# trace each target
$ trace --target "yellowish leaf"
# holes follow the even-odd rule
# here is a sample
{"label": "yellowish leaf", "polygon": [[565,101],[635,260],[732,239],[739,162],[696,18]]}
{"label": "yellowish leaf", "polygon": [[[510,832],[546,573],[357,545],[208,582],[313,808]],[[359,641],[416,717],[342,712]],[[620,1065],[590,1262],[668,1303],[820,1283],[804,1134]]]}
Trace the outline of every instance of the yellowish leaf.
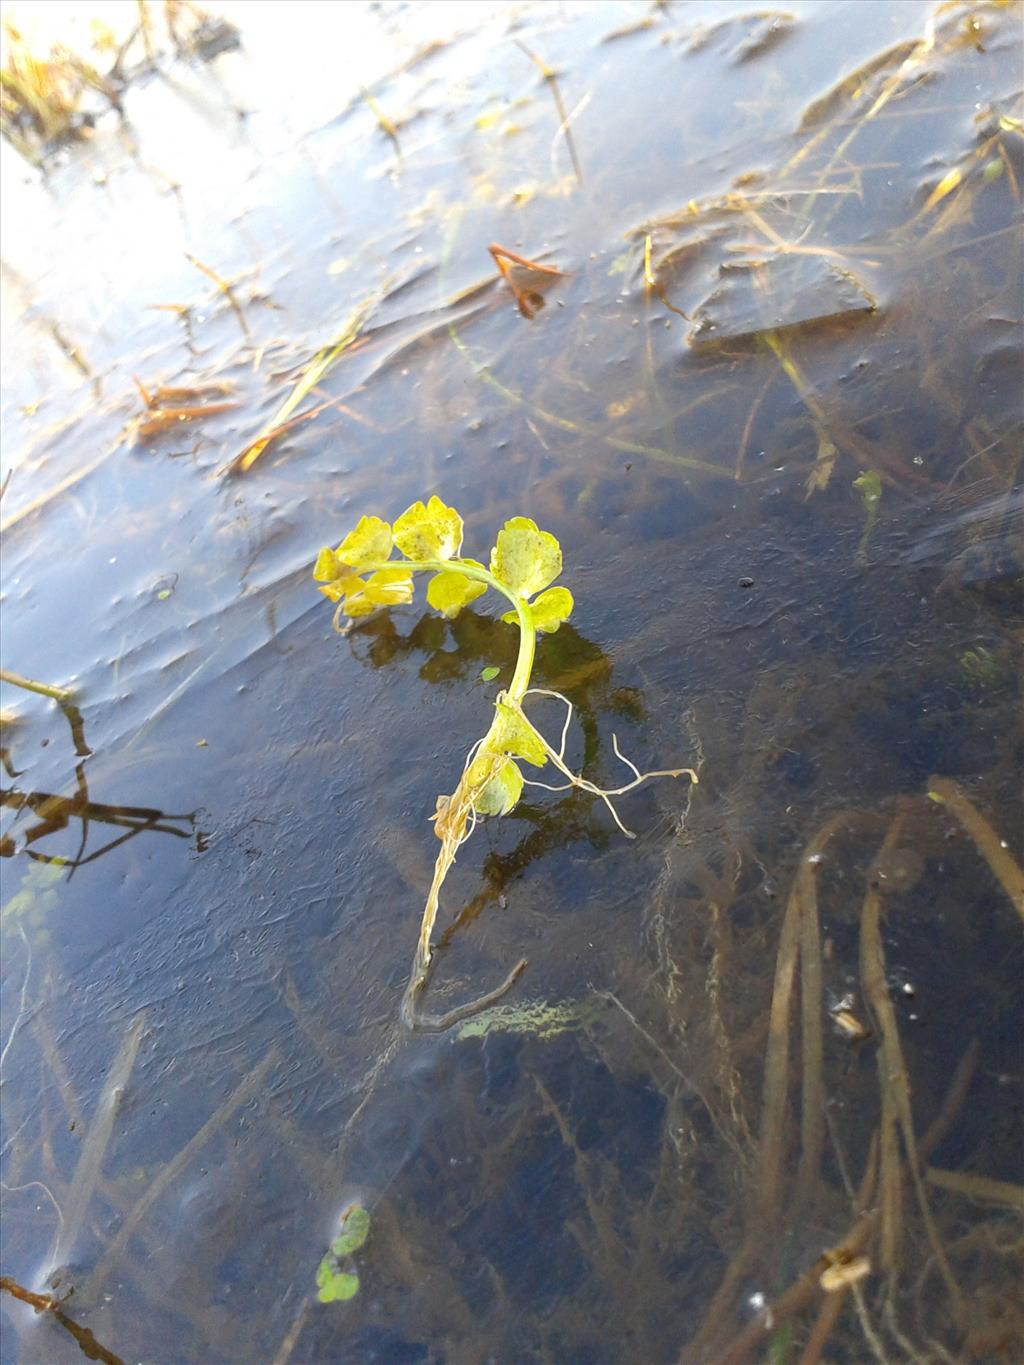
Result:
{"label": "yellowish leaf", "polygon": [[[347,616],[356,617],[368,615],[379,608],[407,603],[413,599],[413,581],[409,570],[397,565],[392,569],[380,570],[372,574],[366,581],[356,578],[349,580],[351,586],[345,591],[343,610]],[[326,589],[320,589],[330,596]],[[335,585],[331,584],[329,588],[334,589]]]}
{"label": "yellowish leaf", "polygon": [[955,169],[946,174],[935,187],[925,203],[923,212],[927,212],[955,189],[956,189],[963,179],[962,171]]}
{"label": "yellowish leaf", "polygon": [[539,595],[530,605],[530,610],[536,629],[544,633],[554,633],[564,621],[568,619],[574,607],[574,600],[570,591],[566,587],[559,586],[548,589]]}
{"label": "yellowish leaf", "polygon": [[463,520],[455,509],[447,506],[436,495],[431,497],[426,507],[421,500],[416,502],[399,517],[394,526],[394,542],[402,553],[412,560],[447,560],[457,554],[461,546],[463,533]]}
{"label": "yellowish leaf", "polygon": [[376,605],[385,606],[411,602],[413,595],[413,582],[411,573],[403,568],[397,567],[374,572],[368,579],[363,590],[369,600]]}
{"label": "yellowish leaf", "polygon": [[393,540],[391,527],[377,516],[363,516],[355,530],[350,533],[336,550],[335,554],[342,563],[358,569],[364,568],[389,558],[392,550]]}
{"label": "yellowish leaf", "polygon": [[[478,814],[499,816],[509,813],[518,802],[522,793],[524,782],[521,770],[513,760],[507,759],[487,783],[482,792],[478,795],[474,804]],[[489,756],[480,755],[471,766],[469,773],[470,782],[485,774],[490,764]]]}
{"label": "yellowish leaf", "polygon": [[332,602],[338,603],[343,597],[361,592],[365,585],[364,580],[353,574],[328,583],[319,587],[319,591]]}
{"label": "yellowish leaf", "polygon": [[378,610],[378,604],[370,600],[365,593],[361,592],[345,598],[343,609],[347,616],[355,618],[369,615]]}
{"label": "yellowish leaf", "polygon": [[521,597],[531,597],[545,588],[562,572],[562,550],[557,540],[551,533],[540,531],[531,518],[517,517],[509,520],[498,534],[497,542],[491,553],[491,569],[497,578]]}
{"label": "yellowish leaf", "polygon": [[[469,577],[453,568],[437,574],[430,582],[427,589],[427,600],[429,605],[450,619],[456,617],[462,609],[487,591],[487,585]],[[475,565],[477,561],[465,561]]]}
{"label": "yellowish leaf", "polygon": [[521,757],[538,767],[544,766],[547,761],[546,748],[540,735],[520,711],[514,709],[506,703],[500,701],[497,706],[500,719],[495,738],[495,742],[501,751]]}
{"label": "yellowish leaf", "polygon": [[320,551],[313,572],[314,579],[319,582],[331,582],[341,576],[344,568],[339,562],[333,550],[328,547],[324,547]]}

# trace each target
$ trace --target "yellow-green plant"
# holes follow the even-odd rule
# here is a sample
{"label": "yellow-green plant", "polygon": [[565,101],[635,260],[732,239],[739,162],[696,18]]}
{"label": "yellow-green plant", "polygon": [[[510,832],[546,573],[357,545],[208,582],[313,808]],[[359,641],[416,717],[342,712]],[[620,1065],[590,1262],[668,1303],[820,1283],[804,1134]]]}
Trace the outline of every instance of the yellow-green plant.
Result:
{"label": "yellow-green plant", "polygon": [[[459,782],[451,796],[439,796],[433,820],[441,843],[425,908],[413,968],[402,1006],[402,1019],[411,1027],[441,1030],[494,1003],[508,990],[527,964],[521,959],[498,989],[438,1017],[420,1012],[417,1004],[429,981],[432,955],[431,940],[442,885],[459,849],[482,817],[506,815],[517,805],[526,784],[556,791],[575,787],[602,798],[626,837],[633,837],[620,820],[611,800],[652,777],[688,775],[696,783],[698,774],[687,768],[641,774],[621,753],[613,735],[615,755],[633,771],[633,780],[616,789],[604,790],[568,769],[564,755],[573,704],[559,693],[530,686],[538,633],[554,633],[573,611],[573,597],[567,588],[550,586],[562,571],[562,550],[556,538],[525,517],[514,517],[501,528],[490,556],[490,567],[461,555],[464,522],[458,512],[433,495],[427,504],[416,502],[391,525],[375,516],[365,516],[336,549],[322,549],[313,572],[322,593],[336,604],[334,626],[339,630],[342,617],[357,618],[413,599],[413,575],[421,571],[434,574],[427,588],[427,603],[450,619],[491,588],[512,604],[502,619],[520,627],[519,651],[511,684],[497,694],[490,728],[468,753]],[[524,714],[523,701],[537,695],[555,697],[568,707],[559,749],[554,749]],[[524,778],[520,760],[542,769],[549,762],[568,780],[558,787]],[[391,559],[395,547],[404,558]]]}

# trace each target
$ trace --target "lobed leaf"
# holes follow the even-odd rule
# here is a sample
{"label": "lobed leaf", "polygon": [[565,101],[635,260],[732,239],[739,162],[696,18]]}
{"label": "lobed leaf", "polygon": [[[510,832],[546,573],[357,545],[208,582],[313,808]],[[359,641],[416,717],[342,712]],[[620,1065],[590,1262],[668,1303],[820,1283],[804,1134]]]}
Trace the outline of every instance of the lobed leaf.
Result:
{"label": "lobed leaf", "polygon": [[491,569],[495,576],[519,596],[528,598],[546,588],[562,572],[562,551],[557,539],[548,532],[540,531],[534,521],[525,517],[515,517],[506,522],[491,553]]}
{"label": "lobed leaf", "polygon": [[[470,578],[456,569],[439,572],[430,582],[427,589],[427,600],[430,606],[444,614],[447,618],[452,619],[466,606],[487,591],[487,584]],[[476,561],[466,560],[465,562],[481,567]]]}
{"label": "lobed leaf", "polygon": [[[366,615],[378,608],[411,602],[413,595],[413,582],[410,570],[397,566],[393,569],[379,570],[371,575],[359,589],[345,595],[344,611],[350,616]],[[354,583],[362,583],[357,578]]]}
{"label": "lobed leaf", "polygon": [[[574,606],[574,600],[571,593],[567,588],[559,586],[545,590],[529,605],[528,610],[536,630],[545,633],[554,633],[571,614]],[[501,619],[511,624],[518,623],[518,615],[514,610],[503,615]]]}
{"label": "lobed leaf", "polygon": [[340,1258],[353,1253],[365,1243],[369,1235],[371,1219],[368,1210],[357,1203],[345,1212],[341,1221],[341,1230],[338,1237],[331,1243],[331,1250],[335,1257]]}
{"label": "lobed leaf", "polygon": [[321,582],[330,582],[340,577],[345,570],[345,566],[340,563],[334,551],[328,547],[323,547],[320,551],[314,567],[313,574],[314,580]]}
{"label": "lobed leaf", "polygon": [[343,564],[358,569],[389,559],[393,545],[392,530],[388,523],[375,516],[364,516],[360,520],[355,530],[350,533],[335,551],[336,558]]}
{"label": "lobed leaf", "polygon": [[366,582],[365,593],[377,606],[393,605],[411,602],[413,597],[413,580],[410,572],[401,568],[379,570],[372,574]]}
{"label": "lobed leaf", "polygon": [[[498,816],[506,814],[512,810],[520,799],[524,784],[522,772],[512,759],[507,759],[491,778],[476,799],[474,805],[478,814]],[[475,759],[469,770],[470,782],[475,778],[474,769],[481,775],[485,772],[490,760],[485,754]]]}
{"label": "lobed leaf", "polygon": [[365,585],[364,580],[356,575],[348,574],[345,576],[320,586],[318,590],[331,601],[337,603],[344,597],[361,592]]}
{"label": "lobed leaf", "polygon": [[358,1274],[351,1271],[342,1271],[335,1266],[332,1256],[329,1254],[323,1258],[317,1270],[316,1281],[318,1292],[318,1300],[322,1303],[351,1300],[358,1292],[360,1285]]}
{"label": "lobed leaf", "polygon": [[546,747],[539,733],[519,711],[499,699],[497,706],[499,721],[495,738],[496,746],[503,752],[521,757],[538,767],[543,767],[547,761]]}
{"label": "lobed leaf", "polygon": [[426,506],[420,500],[408,508],[396,521],[393,528],[394,542],[406,557],[413,560],[447,560],[456,555],[461,547],[463,535],[463,520],[456,510],[446,505],[434,494]]}

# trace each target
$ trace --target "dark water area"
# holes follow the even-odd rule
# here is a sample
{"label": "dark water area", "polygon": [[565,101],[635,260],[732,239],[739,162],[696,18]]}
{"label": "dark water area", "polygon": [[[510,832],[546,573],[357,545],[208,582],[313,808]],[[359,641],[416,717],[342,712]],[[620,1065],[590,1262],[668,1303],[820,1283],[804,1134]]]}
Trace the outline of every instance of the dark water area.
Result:
{"label": "dark water area", "polygon": [[[237,6],[242,49],[138,80],[92,139],[34,172],[3,147],[3,668],[75,691],[76,711],[3,682],[2,1121],[3,1275],[43,1293],[122,1361],[356,1363],[1018,1362],[1024,1358],[1024,1137],[1021,645],[1024,641],[1022,255],[1024,48],[1020,5],[799,2],[778,12],[727,4]],[[520,956],[530,965],[499,1006],[436,1035],[409,1033],[398,1017],[437,845],[428,817],[456,781],[516,660],[516,632],[485,597],[448,623],[418,598],[333,633],[311,566],[367,513],[389,520],[435,492],[465,517],[467,554],[483,559],[506,518],[527,515],[561,541],[574,616],[539,644],[534,680],[574,703],[567,759],[606,787],[627,782],[612,737],[641,769],[694,766],[701,782],[654,781],[619,802],[629,841],[593,796],[532,791],[508,817],[482,823],[444,885],[430,1003],[447,1010],[497,985]],[[2,1295],[2,1362],[59,1365],[83,1358],[67,1327]],[[351,341],[257,461],[236,468],[314,356],[347,332]],[[317,1271],[356,1206],[369,1211],[369,1234],[332,1268],[360,1278],[354,1296],[321,1302]],[[487,251],[493,242],[563,273],[510,269],[522,309]],[[557,737],[562,713],[542,700],[535,720]],[[153,414],[178,404],[212,410],[164,423]]]}

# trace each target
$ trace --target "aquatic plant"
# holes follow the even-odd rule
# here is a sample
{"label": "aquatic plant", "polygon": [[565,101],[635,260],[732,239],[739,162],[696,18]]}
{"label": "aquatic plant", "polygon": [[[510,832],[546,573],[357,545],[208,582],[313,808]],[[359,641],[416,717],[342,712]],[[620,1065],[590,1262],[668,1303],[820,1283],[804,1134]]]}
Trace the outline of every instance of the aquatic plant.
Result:
{"label": "aquatic plant", "polygon": [[359,1275],[352,1265],[350,1257],[366,1242],[369,1235],[371,1218],[369,1212],[357,1203],[342,1215],[340,1231],[319,1263],[316,1274],[317,1296],[321,1303],[342,1302],[352,1299],[358,1292],[360,1285]]}
{"label": "aquatic plant", "polygon": [[[539,633],[552,634],[569,618],[575,604],[569,589],[552,585],[562,572],[562,551],[557,539],[524,516],[506,521],[491,551],[490,567],[461,555],[464,522],[458,512],[433,495],[426,505],[418,500],[391,525],[375,516],[365,516],[336,549],[322,548],[313,571],[322,593],[336,604],[334,626],[339,630],[342,617],[358,618],[413,599],[413,574],[423,572],[434,574],[427,588],[427,603],[450,619],[492,588],[512,605],[501,619],[520,628],[519,652],[510,685],[497,694],[491,726],[468,752],[460,779],[452,795],[439,797],[433,820],[441,845],[424,911],[412,970],[402,1007],[402,1018],[410,1027],[442,1030],[499,1000],[528,965],[521,959],[498,988],[441,1016],[424,1015],[416,1006],[429,981],[432,959],[431,938],[442,886],[460,848],[472,834],[480,818],[507,815],[518,803],[526,785],[559,792],[574,787],[601,798],[624,835],[631,837],[611,801],[652,777],[688,775],[694,783],[698,775],[689,767],[642,773],[622,754],[613,735],[615,755],[633,772],[633,779],[618,788],[604,789],[571,771],[565,761],[565,747],[574,706],[562,693],[529,686]],[[568,708],[558,749],[553,747],[527,717],[522,706],[529,696],[554,697]],[[567,781],[557,786],[524,777],[523,761],[539,769],[551,764]],[[404,558],[391,559],[395,547]]]}

